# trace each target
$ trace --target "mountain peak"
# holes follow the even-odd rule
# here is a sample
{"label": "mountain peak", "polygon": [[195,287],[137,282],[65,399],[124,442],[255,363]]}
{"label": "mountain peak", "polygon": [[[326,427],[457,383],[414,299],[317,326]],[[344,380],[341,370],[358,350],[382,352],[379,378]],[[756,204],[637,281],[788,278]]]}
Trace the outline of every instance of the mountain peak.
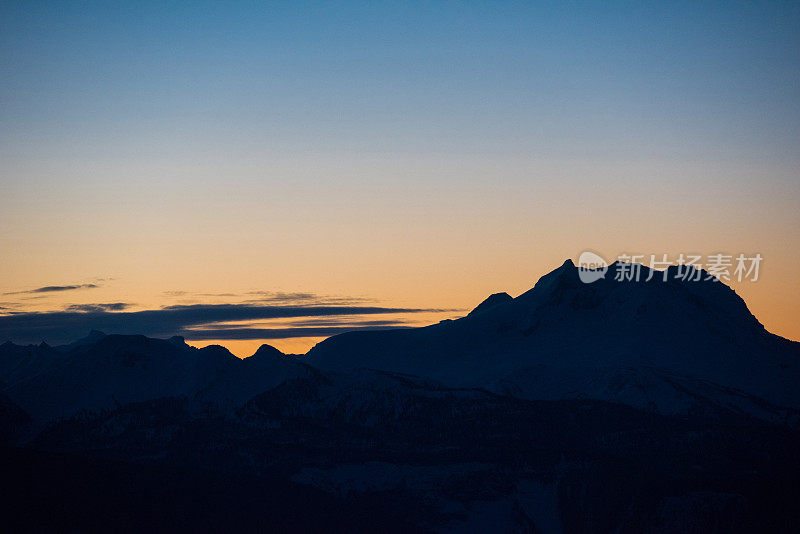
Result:
{"label": "mountain peak", "polygon": [[261,358],[270,357],[272,358],[285,356],[283,352],[272,346],[268,344],[262,344],[257,350],[250,358]]}
{"label": "mountain peak", "polygon": [[198,354],[202,357],[211,360],[236,360],[237,358],[226,348],[220,345],[212,344],[198,350]]}
{"label": "mountain peak", "polygon": [[180,347],[184,347],[188,346],[183,336],[176,336],[178,335],[170,337],[167,341],[171,344]]}
{"label": "mountain peak", "polygon": [[88,334],[88,335],[82,338],[65,345],[59,347],[60,350],[70,350],[74,349],[78,347],[91,345],[107,337],[105,333],[94,329],[91,329]]}
{"label": "mountain peak", "polygon": [[469,315],[480,313],[497,306],[514,300],[507,292],[499,292],[501,293],[496,293],[489,296],[468,314]]}

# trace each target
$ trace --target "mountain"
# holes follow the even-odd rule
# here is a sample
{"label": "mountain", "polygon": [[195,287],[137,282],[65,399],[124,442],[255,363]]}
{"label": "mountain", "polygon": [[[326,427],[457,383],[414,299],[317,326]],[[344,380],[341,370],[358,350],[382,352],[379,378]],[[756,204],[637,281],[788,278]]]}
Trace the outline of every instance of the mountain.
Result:
{"label": "mountain", "polygon": [[493,294],[488,297],[469,313],[468,315],[473,315],[481,313],[505,303],[512,301],[513,299],[510,295],[504,292],[503,292]]}
{"label": "mountain", "polygon": [[798,344],[768,333],[734,292],[720,281],[684,281],[673,267],[664,274],[642,268],[642,282],[614,280],[615,264],[605,277],[587,285],[569,260],[515,299],[505,293],[492,294],[465,317],[415,329],[352,332],[328,338],[303,356],[286,355],[266,344],[249,358],[237,359],[221,346],[193,348],[178,336],[166,340],[97,332],[65,346],[0,344],[0,488],[9,496],[0,505],[11,531],[126,531],[261,532],[265,530],[449,532],[794,532],[800,520],[800,471],[795,457],[800,446]]}
{"label": "mountain", "polygon": [[[145,500],[142,506],[160,513],[144,521],[125,497],[133,487],[161,496],[175,491],[205,505],[190,507],[189,520],[176,529],[219,531],[218,515],[229,512],[232,502],[271,501],[261,505],[267,511],[280,495],[316,490],[329,496],[346,517],[334,515],[312,531],[373,531],[375,527],[355,527],[347,517],[352,509],[367,509],[372,522],[408,531],[435,532],[754,532],[794,532],[800,517],[796,453],[800,438],[797,430],[730,413],[724,417],[674,417],[595,400],[532,401],[472,388],[449,388],[428,380],[379,371],[361,370],[346,374],[313,373],[288,380],[250,399],[238,409],[224,414],[197,413],[185,397],[126,404],[115,409],[54,422],[30,443],[33,451],[53,451],[44,458],[49,488],[55,474],[59,489],[75,484],[92,489],[102,480],[103,493],[123,495],[104,512],[103,526],[127,524],[129,513],[142,522],[137,530],[159,531],[173,520],[175,512]],[[240,533],[276,529],[282,522],[249,506],[242,512]],[[72,503],[68,517],[80,532],[87,530],[83,515],[93,518],[94,499]],[[315,499],[285,503],[309,518],[327,517],[328,510]],[[113,466],[88,476],[74,465],[102,465],[110,460],[129,466],[121,473]],[[12,489],[30,479],[30,467],[14,478],[13,464],[3,480]],[[189,474],[198,483],[175,486],[175,470]],[[302,521],[280,530],[304,530]],[[11,517],[33,505],[23,503]],[[31,499],[35,506],[51,500]],[[209,471],[215,482],[206,488]],[[241,483],[242,476],[260,483]]]}
{"label": "mountain", "polygon": [[292,377],[305,375],[308,371],[307,366],[288,357],[268,345],[262,346],[256,354],[240,360],[223,347],[214,345],[199,349],[186,345],[182,338],[163,340],[134,335],[105,335],[94,330],[88,337],[71,344],[53,348],[46,345],[34,346],[20,346],[9,343],[0,346],[0,381],[3,392],[37,421],[44,422],[57,418],[72,416],[81,411],[107,410],[130,403],[168,397],[187,397],[200,408],[210,404],[220,410],[240,405],[251,397]]}
{"label": "mountain", "polygon": [[669,268],[665,275],[641,265],[641,280],[615,280],[616,264],[610,265],[608,276],[590,284],[581,282],[578,268],[570,260],[540,279],[532,289],[513,299],[505,293],[493,294],[464,318],[416,329],[344,333],[321,342],[308,353],[308,362],[326,372],[348,372],[362,367],[435,379],[451,387],[479,387],[528,399],[589,398],[619,402],[664,413],[684,413],[700,409],[732,409],[771,419],[795,417],[800,406],[800,345],[768,333],[731,288],[702,272],[700,281],[684,280],[676,267]]}
{"label": "mountain", "polygon": [[664,273],[641,266],[641,281],[614,279],[616,264],[611,266],[606,277],[589,284],[581,282],[578,269],[570,260],[542,278],[530,290],[514,298],[505,293],[492,294],[466,316],[421,328],[344,333],[321,342],[305,356],[290,357],[265,344],[253,356],[240,360],[221,347],[192,348],[180,337],[164,340],[90,332],[86,338],[59,347],[0,344],[0,391],[39,421],[164,397],[188,397],[199,407],[211,405],[220,410],[231,409],[283,381],[313,373],[309,365],[326,374],[341,375],[364,369],[417,376],[448,387],[480,388],[491,392],[534,400],[593,399],[621,403],[666,414],[731,410],[774,421],[797,422],[800,406],[800,345],[767,332],[732,289],[703,272],[699,281],[684,280],[673,266]]}

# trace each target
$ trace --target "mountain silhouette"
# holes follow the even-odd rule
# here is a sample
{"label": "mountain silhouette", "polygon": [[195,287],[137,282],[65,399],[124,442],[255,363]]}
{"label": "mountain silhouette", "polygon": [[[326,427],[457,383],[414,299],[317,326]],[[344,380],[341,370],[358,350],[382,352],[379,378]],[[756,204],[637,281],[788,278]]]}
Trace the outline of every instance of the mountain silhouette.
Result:
{"label": "mountain silhouette", "polygon": [[180,336],[165,340],[92,331],[87,337],[60,347],[0,345],[0,378],[3,392],[38,420],[70,416],[81,410],[109,409],[117,405],[170,396],[185,396],[196,401],[233,406],[287,379],[308,374],[309,365],[325,373],[343,374],[366,369],[417,376],[450,387],[473,387],[532,400],[584,398],[612,401],[674,415],[700,409],[730,409],[773,420],[794,416],[800,407],[800,345],[767,332],[732,289],[702,272],[699,281],[684,280],[674,266],[662,274],[641,266],[640,281],[614,279],[614,264],[606,277],[588,285],[580,281],[578,268],[569,260],[542,278],[530,290],[514,298],[505,293],[492,294],[465,317],[420,328],[352,332],[333,336],[315,346],[307,355],[290,357],[265,344],[253,356],[241,360],[219,345],[193,349]]}
{"label": "mountain silhouette", "polygon": [[200,349],[189,346],[180,338],[162,340],[133,335],[105,335],[94,330],[88,337],[71,344],[59,347],[39,346],[23,347],[8,343],[0,347],[3,391],[36,420],[42,421],[71,416],[83,410],[93,411],[113,408],[120,405],[167,397],[188,397],[201,406],[208,404],[219,406],[239,405],[251,397],[291,377],[305,375],[306,365],[289,358],[268,345],[263,345],[256,355],[243,359],[236,358],[224,347],[213,345]]}
{"label": "mountain silhouette", "polygon": [[458,387],[481,387],[531,399],[596,398],[656,409],[665,413],[680,413],[708,403],[734,407],[767,417],[783,417],[787,411],[800,409],[800,345],[767,332],[732,289],[702,272],[700,281],[683,280],[674,266],[665,275],[642,266],[640,281],[614,280],[615,263],[605,278],[590,284],[581,283],[577,267],[568,259],[563,265],[540,279],[532,289],[513,299],[504,293],[492,295],[465,317],[417,329],[346,333],[324,340],[308,353],[309,362],[319,369],[343,373],[363,367],[420,376]]}
{"label": "mountain silhouette", "polygon": [[[732,289],[702,272],[698,281],[684,279],[678,268],[655,272],[641,266],[640,281],[615,279],[616,263],[598,281],[582,283],[579,270],[569,259],[516,298],[495,292],[464,317],[420,328],[345,333],[323,340],[305,355],[286,355],[268,344],[241,360],[219,345],[194,349],[179,335],[166,340],[95,332],[66,346],[0,344],[0,442],[5,494],[20,496],[4,502],[14,531],[71,531],[130,530],[132,516],[139,531],[175,530],[176,508],[185,530],[220,530],[220,517],[235,516],[237,531],[260,531],[272,527],[320,530],[585,532],[760,531],[791,532],[800,520],[796,452],[800,444],[800,345],[767,332]],[[37,511],[51,501],[60,511],[56,522]],[[271,505],[255,503],[268,494]]]}

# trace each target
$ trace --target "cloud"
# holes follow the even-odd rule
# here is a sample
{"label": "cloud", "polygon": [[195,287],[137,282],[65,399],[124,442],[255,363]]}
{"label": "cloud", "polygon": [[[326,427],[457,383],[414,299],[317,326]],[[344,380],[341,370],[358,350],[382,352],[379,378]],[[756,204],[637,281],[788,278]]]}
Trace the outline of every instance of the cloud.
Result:
{"label": "cloud", "polygon": [[[0,316],[0,340],[7,339],[21,343],[37,343],[44,340],[53,345],[67,343],[84,336],[91,328],[109,333],[141,334],[153,337],[168,337],[174,335],[183,335],[190,339],[216,332],[217,339],[276,339],[288,337],[304,337],[329,335],[353,328],[344,318],[350,316],[389,314],[413,314],[423,312],[451,312],[460,310],[450,310],[347,305],[337,306],[220,304],[171,305],[162,309],[137,311],[133,312],[85,309],[76,308],[63,311],[45,312],[29,312]],[[292,318],[327,318],[341,320],[341,325],[291,326],[287,328],[264,329],[239,326],[239,331],[234,335],[234,329],[223,327],[217,323]],[[351,323],[356,328],[384,328],[400,325],[379,324],[367,324]],[[225,337],[219,336],[222,331],[228,332]]]}
{"label": "cloud", "polygon": [[407,323],[405,321],[395,320],[382,320],[360,321],[351,321],[344,318],[335,317],[334,318],[309,319],[289,322],[289,325],[294,327],[327,326],[340,326],[344,325],[355,326],[372,326],[376,327],[391,326],[401,326]]}
{"label": "cloud", "polygon": [[131,306],[130,304],[121,302],[116,302],[114,303],[79,304],[70,305],[66,307],[66,311],[87,312],[121,311]]}
{"label": "cloud", "polygon": [[249,296],[256,296],[256,298],[247,299],[245,303],[258,304],[291,304],[299,306],[343,305],[353,305],[374,302],[373,299],[358,297],[345,297],[327,296],[305,293],[286,293],[278,292],[274,293],[266,292],[249,292]]}
{"label": "cloud", "polygon": [[298,327],[276,328],[235,328],[192,330],[183,331],[179,334],[190,340],[246,340],[261,339],[268,340],[307,337],[325,337],[356,330],[378,330],[408,328],[403,326],[332,326],[330,327]]}
{"label": "cloud", "polygon": [[243,304],[275,304],[305,306],[342,305],[361,304],[374,301],[374,299],[359,297],[349,297],[322,295],[310,292],[299,292],[265,291],[255,290],[242,293],[214,293],[174,290],[161,293],[169,298],[188,297],[219,297],[234,298],[238,297],[243,299]]}
{"label": "cloud", "polygon": [[91,289],[100,287],[100,285],[92,283],[87,284],[59,285],[44,286],[35,289],[4,293],[5,295],[28,294],[59,292],[83,289]]}
{"label": "cloud", "polygon": [[[304,292],[291,292],[251,291],[246,293],[247,296],[253,297],[251,301],[268,302],[314,302],[318,303],[323,302],[327,302],[331,300],[340,300],[335,298],[321,296],[314,293]],[[345,300],[353,301],[358,299],[349,298]]]}
{"label": "cloud", "polygon": [[213,324],[206,326],[184,330],[179,334],[191,340],[210,340],[217,339],[224,340],[281,339],[303,337],[324,337],[355,330],[366,330],[408,328],[407,323],[401,320],[350,320],[346,317],[333,317],[329,318],[301,320],[289,322],[284,326],[266,328],[252,324]]}
{"label": "cloud", "polygon": [[187,295],[187,291],[175,290],[173,291],[164,291],[162,294],[169,297],[179,297]]}

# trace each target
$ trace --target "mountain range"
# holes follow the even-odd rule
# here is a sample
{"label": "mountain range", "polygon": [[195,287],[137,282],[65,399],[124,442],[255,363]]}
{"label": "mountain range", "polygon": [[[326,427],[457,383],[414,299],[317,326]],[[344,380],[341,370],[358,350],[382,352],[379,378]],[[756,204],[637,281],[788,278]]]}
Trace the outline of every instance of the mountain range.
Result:
{"label": "mountain range", "polygon": [[532,289],[514,299],[504,293],[492,295],[465,317],[417,329],[342,334],[323,341],[308,353],[309,362],[322,370],[342,372],[362,367],[423,376],[454,386],[479,387],[527,399],[590,398],[618,402],[670,414],[687,412],[709,403],[762,416],[782,418],[800,409],[800,344],[768,333],[734,291],[703,271],[699,281],[681,278],[676,267],[654,276],[643,266],[640,280],[616,281],[611,275],[588,285],[580,281],[578,268],[570,260],[540,279]]}
{"label": "mountain range", "polygon": [[[789,532],[798,519],[799,471],[793,453],[800,444],[800,344],[767,332],[732,289],[702,271],[698,280],[687,280],[677,268],[652,272],[642,265],[640,280],[617,280],[612,272],[592,283],[582,283],[579,269],[569,259],[520,296],[494,293],[464,317],[420,328],[345,333],[326,339],[304,355],[286,355],[266,344],[248,358],[238,359],[220,345],[196,349],[177,336],[168,340],[96,332],[65,346],[0,344],[0,431],[11,463],[6,485],[24,485],[34,497],[49,491],[29,483],[34,464],[52,465],[52,487],[67,486],[77,477],[75,465],[100,465],[100,473],[84,481],[86,497],[100,498],[92,481],[114,472],[114,484],[140,484],[144,491],[162,478],[199,499],[207,485],[185,483],[186,477],[229,481],[247,477],[234,492],[240,499],[221,498],[218,508],[182,503],[194,531],[215,525],[206,515],[238,510],[241,531],[263,530],[265,520],[257,506],[240,510],[255,486],[279,496],[299,495],[284,505],[304,507],[322,521],[306,528],[328,530],[370,528],[433,531],[476,531],[594,532],[745,531],[758,524]],[[112,499],[99,520],[77,511],[49,524],[25,515],[20,530],[100,530],[119,525],[131,504]],[[138,526],[155,531],[174,510],[166,508]],[[299,528],[303,520],[291,514],[281,526]],[[354,515],[331,513],[342,505]],[[138,477],[141,468],[152,478]]]}

